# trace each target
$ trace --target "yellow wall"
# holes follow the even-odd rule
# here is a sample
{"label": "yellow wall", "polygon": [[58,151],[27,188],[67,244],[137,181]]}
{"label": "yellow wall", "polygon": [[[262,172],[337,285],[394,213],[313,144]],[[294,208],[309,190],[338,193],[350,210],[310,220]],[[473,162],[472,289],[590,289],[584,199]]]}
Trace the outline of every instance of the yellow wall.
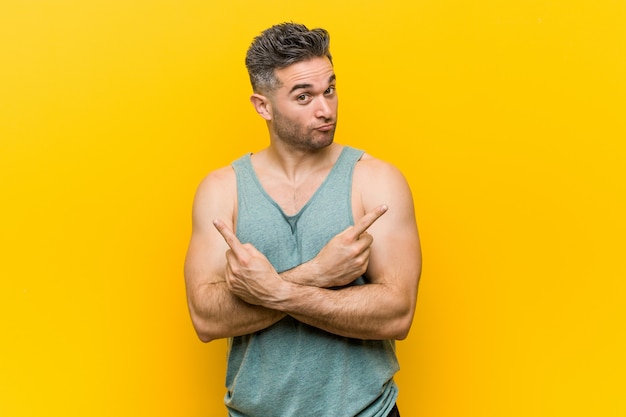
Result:
{"label": "yellow wall", "polygon": [[626,416],[624,377],[626,370],[624,235],[626,106],[626,4],[623,0],[435,1],[355,1],[317,3],[288,1],[4,0],[0,5],[0,416],[224,416],[222,404],[225,342],[202,345],[194,336],[184,301],[182,265],[190,228],[190,208],[195,187],[207,172],[266,144],[265,127],[248,103],[249,88],[242,57],[252,37],[271,24],[289,19],[330,29],[341,98],[341,122],[337,138],[395,163],[405,172],[414,191],[425,260],[417,314],[411,336],[397,345],[403,368],[399,374],[401,414],[409,416]]}

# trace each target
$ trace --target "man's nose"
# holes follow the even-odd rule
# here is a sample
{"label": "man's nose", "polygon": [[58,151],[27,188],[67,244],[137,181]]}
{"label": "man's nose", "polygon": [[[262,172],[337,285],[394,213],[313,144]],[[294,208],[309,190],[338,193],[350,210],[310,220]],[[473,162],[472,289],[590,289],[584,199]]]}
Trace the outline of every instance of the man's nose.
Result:
{"label": "man's nose", "polygon": [[316,117],[328,119],[328,118],[332,117],[332,108],[331,104],[326,97],[323,97],[318,100],[316,112]]}

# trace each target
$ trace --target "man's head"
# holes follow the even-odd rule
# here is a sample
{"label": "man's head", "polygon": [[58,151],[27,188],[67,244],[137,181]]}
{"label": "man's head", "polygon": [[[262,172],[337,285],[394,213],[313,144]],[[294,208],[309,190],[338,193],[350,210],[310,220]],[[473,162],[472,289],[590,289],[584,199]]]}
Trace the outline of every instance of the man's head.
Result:
{"label": "man's head", "polygon": [[255,38],[248,50],[245,61],[253,89],[255,93],[268,94],[281,85],[274,70],[285,68],[296,63],[318,57],[327,57],[332,64],[332,59],[329,49],[330,38],[327,31],[319,28],[310,30],[304,25],[292,23],[283,23],[270,27]]}

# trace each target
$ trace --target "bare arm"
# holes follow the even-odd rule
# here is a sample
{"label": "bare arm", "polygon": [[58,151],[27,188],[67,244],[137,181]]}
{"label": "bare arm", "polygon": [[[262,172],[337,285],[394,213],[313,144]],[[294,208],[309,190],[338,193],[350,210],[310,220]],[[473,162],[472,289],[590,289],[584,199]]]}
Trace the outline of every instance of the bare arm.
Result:
{"label": "bare arm", "polygon": [[229,227],[233,228],[236,199],[236,189],[234,171],[229,167],[213,172],[199,186],[194,202],[192,234],[185,263],[185,278],[188,304],[193,324],[199,338],[205,342],[220,338],[229,337],[251,333],[267,327],[284,317],[283,313],[260,306],[248,304],[233,294],[228,288],[225,277],[227,264],[225,253],[229,249],[224,240],[216,230],[212,223],[213,218],[221,218],[228,222]]}
{"label": "bare arm", "polygon": [[[284,312],[303,322],[339,335],[364,339],[403,339],[408,333],[414,313],[421,263],[419,242],[411,193],[402,175],[394,168],[377,160],[369,159],[362,163],[359,175],[355,171],[355,186],[359,189],[360,203],[363,212],[367,211],[353,228],[349,228],[329,242],[316,258],[285,274],[279,275],[265,264],[264,257],[249,245],[241,245],[231,231],[219,221],[216,225],[230,246],[227,279],[230,290],[249,303]],[[367,268],[368,285],[354,286],[336,290],[312,286],[309,274],[324,275],[324,286],[342,285],[354,278],[355,269],[349,268],[341,270],[341,266],[360,257]],[[383,201],[389,201],[389,212],[379,219],[386,209],[378,205]],[[369,228],[371,235],[365,232]]]}

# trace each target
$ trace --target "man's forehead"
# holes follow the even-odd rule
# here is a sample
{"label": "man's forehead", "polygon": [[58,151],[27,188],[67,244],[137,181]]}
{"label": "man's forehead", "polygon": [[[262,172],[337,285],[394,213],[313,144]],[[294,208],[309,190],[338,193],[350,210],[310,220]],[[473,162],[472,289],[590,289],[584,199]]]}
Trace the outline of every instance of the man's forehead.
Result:
{"label": "man's forehead", "polygon": [[300,85],[312,85],[321,83],[325,84],[333,81],[335,77],[333,67],[327,57],[315,58],[305,61],[298,62],[284,68],[276,70],[276,75],[282,87],[286,88],[290,90]]}

